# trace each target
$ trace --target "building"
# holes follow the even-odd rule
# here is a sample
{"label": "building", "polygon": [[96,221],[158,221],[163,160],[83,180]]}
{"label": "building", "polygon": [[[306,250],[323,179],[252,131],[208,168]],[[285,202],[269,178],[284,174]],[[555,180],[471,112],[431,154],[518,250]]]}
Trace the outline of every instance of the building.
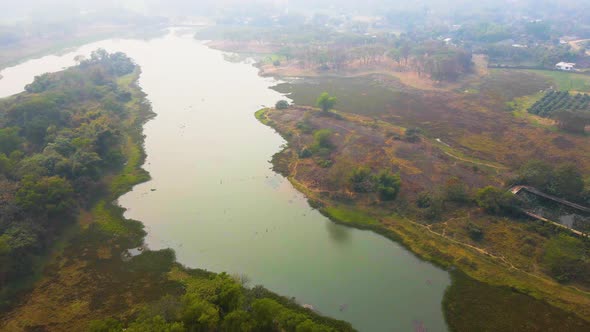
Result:
{"label": "building", "polygon": [[556,69],[566,71],[575,71],[575,63],[558,62],[555,66]]}

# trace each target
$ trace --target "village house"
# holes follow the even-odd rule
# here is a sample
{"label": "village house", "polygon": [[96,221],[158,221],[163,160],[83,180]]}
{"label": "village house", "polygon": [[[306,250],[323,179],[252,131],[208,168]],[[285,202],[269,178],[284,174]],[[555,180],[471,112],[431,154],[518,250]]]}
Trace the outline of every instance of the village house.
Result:
{"label": "village house", "polygon": [[558,62],[555,66],[556,69],[566,71],[574,71],[575,69],[575,63]]}

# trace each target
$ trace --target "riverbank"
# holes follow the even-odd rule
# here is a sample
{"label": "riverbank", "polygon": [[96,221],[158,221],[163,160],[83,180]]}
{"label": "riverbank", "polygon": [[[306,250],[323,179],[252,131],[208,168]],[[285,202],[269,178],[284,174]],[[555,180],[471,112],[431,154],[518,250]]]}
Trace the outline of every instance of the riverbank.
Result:
{"label": "riverbank", "polygon": [[[523,223],[517,224],[509,220],[483,215],[475,209],[458,206],[453,216],[446,215],[439,223],[415,222],[419,216],[408,207],[416,195],[415,188],[422,186],[427,179],[422,177],[424,165],[435,165],[437,174],[448,161],[442,156],[448,148],[443,151],[439,145],[424,138],[421,143],[409,143],[399,139],[406,129],[367,117],[344,113],[325,114],[308,107],[293,106],[286,110],[264,109],[256,113],[256,118],[274,129],[288,141],[288,146],[272,158],[274,169],[290,179],[295,187],[306,195],[312,204],[337,223],[359,228],[372,230],[402,244],[420,257],[447,269],[461,271],[470,277],[454,277],[454,283],[446,295],[444,303],[447,321],[452,329],[461,330],[468,325],[471,330],[502,328],[508,313],[503,311],[507,306],[503,305],[490,312],[488,304],[476,300],[484,294],[491,302],[508,303],[511,296],[539,308],[534,312],[510,309],[510,326],[523,326],[523,330],[534,331],[548,326],[557,331],[565,321],[574,330],[582,330],[590,326],[583,318],[589,317],[588,307],[590,299],[586,292],[559,284],[546,276],[521,265],[521,258],[498,253],[498,244],[516,251],[518,244],[486,236],[486,248],[464,236],[459,236],[464,227],[457,220],[495,228],[494,232],[510,229],[518,236],[532,236]],[[402,191],[394,204],[378,202],[373,195],[351,193],[346,179],[354,168],[368,165],[373,169],[392,165],[401,171]],[[321,129],[331,133],[332,152],[315,157],[301,157],[301,151],[314,145],[314,133]],[[537,325],[526,324],[529,320],[539,322],[535,315],[543,315],[548,319]],[[471,172],[469,162],[445,170],[456,169]],[[491,319],[485,321],[478,318],[486,311]],[[461,303],[473,303],[467,310]],[[452,308],[465,308],[460,313]],[[566,311],[576,312],[579,318]],[[397,151],[405,151],[402,158]],[[502,287],[510,287],[510,291],[506,292]],[[412,155],[421,157],[416,160]]]}
{"label": "riverbank", "polygon": [[[146,234],[142,222],[126,219],[123,215],[124,210],[115,204],[118,198],[136,185],[149,179],[149,175],[142,167],[145,159],[143,125],[155,116],[145,95],[137,83],[140,73],[138,68],[133,73],[119,78],[114,84],[123,95],[129,96],[128,100],[109,106],[124,113],[120,134],[121,150],[125,165],[101,178],[101,188],[90,204],[79,211],[77,221],[60,241],[61,245],[54,252],[43,272],[30,291],[24,292],[12,310],[3,315],[0,321],[0,329],[12,331],[39,329],[46,331],[80,331],[89,330],[102,331],[101,326],[110,325],[109,331],[116,331],[130,324],[144,324],[137,316],[149,312],[147,320],[159,315],[172,324],[185,324],[188,329],[196,322],[177,323],[178,316],[166,316],[171,308],[159,311],[171,303],[180,311],[188,297],[199,302],[207,311],[206,330],[215,330],[223,324],[226,316],[234,312],[251,324],[268,324],[256,318],[250,318],[249,306],[264,305],[276,315],[291,320],[291,324],[342,331],[353,331],[349,324],[324,317],[300,306],[292,300],[277,295],[259,286],[252,289],[245,287],[245,279],[240,281],[223,274],[217,274],[197,269],[188,269],[176,262],[174,251],[167,249],[155,251],[144,250],[138,256],[128,257],[128,249],[142,247]],[[234,304],[223,304],[217,299],[220,291],[229,292],[226,299]],[[101,112],[91,99],[86,106],[95,112]],[[60,72],[50,77],[59,77]]]}

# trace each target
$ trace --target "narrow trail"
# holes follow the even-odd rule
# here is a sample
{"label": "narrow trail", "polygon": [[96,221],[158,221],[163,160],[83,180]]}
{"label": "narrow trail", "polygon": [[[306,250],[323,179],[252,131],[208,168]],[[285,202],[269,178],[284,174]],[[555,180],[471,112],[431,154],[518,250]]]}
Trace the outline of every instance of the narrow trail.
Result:
{"label": "narrow trail", "polygon": [[[503,256],[494,255],[485,249],[474,246],[470,244],[455,240],[444,235],[444,230],[442,234],[432,230],[430,225],[423,225],[410,220],[408,221],[418,226],[420,226],[426,229],[431,233],[444,238],[449,241],[469,248],[474,250],[481,254],[485,255],[491,258],[499,261],[503,263],[511,269],[525,274],[540,280],[551,283],[552,280],[536,274],[527,271],[517,267],[513,264],[507,259]],[[574,286],[568,286],[568,287],[577,291],[585,294],[590,295],[590,291],[586,291]]]}
{"label": "narrow trail", "polygon": [[442,150],[445,154],[451,157],[461,161],[470,163],[478,165],[485,166],[499,170],[505,170],[509,169],[508,167],[495,165],[484,162],[472,160],[460,157],[453,154],[449,152]]}

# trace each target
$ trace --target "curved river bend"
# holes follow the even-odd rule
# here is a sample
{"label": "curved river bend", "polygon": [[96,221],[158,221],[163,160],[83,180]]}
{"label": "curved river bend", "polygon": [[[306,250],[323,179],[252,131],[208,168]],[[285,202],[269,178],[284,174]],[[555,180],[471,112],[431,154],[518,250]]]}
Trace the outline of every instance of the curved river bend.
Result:
{"label": "curved river bend", "polygon": [[283,96],[269,88],[277,82],[259,76],[251,64],[226,62],[223,53],[208,48],[188,34],[173,32],[165,37],[151,40],[108,40],[86,45],[73,52],[58,56],[47,56],[1,71],[0,97],[17,93],[37,75],[73,65],[74,55],[87,54],[98,47],[127,53],[143,68],[139,82],[158,116],[145,125],[147,161],[144,166],[153,178],[120,198],[119,203],[127,209],[126,216],[143,222],[148,232],[146,243],[151,249],[174,248],[181,263],[218,272],[245,273],[253,284],[260,284],[283,295],[295,297],[299,303],[310,304],[321,313],[351,322],[359,331],[411,331],[425,328],[429,331],[446,331],[441,305],[444,290],[451,283],[448,274],[429,263],[419,260],[399,245],[371,232],[356,230],[333,224],[308,205],[303,195],[296,191],[286,179],[270,170],[269,158],[285,143],[280,136],[254,118],[253,113],[263,105],[272,105]]}

